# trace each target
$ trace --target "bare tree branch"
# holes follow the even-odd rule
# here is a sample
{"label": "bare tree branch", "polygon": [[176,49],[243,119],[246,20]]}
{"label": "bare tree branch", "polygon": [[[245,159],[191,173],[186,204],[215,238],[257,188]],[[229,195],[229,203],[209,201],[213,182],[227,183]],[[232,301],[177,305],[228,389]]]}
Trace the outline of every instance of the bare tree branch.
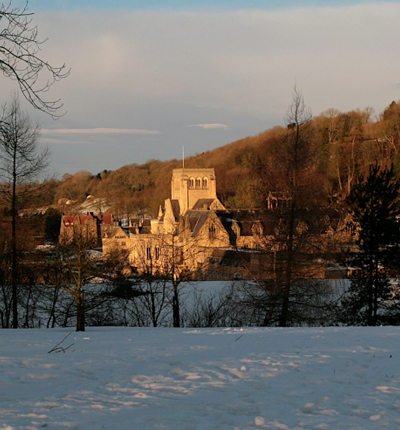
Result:
{"label": "bare tree branch", "polygon": [[23,95],[33,107],[56,118],[60,116],[59,112],[63,105],[60,99],[53,100],[44,98],[43,94],[47,92],[53,83],[67,77],[71,71],[64,64],[59,67],[55,67],[41,57],[41,46],[48,40],[39,38],[37,26],[32,24],[32,13],[28,12],[28,0],[24,7],[14,7],[11,0],[6,4],[1,4],[0,9],[0,69],[5,77],[16,80]]}

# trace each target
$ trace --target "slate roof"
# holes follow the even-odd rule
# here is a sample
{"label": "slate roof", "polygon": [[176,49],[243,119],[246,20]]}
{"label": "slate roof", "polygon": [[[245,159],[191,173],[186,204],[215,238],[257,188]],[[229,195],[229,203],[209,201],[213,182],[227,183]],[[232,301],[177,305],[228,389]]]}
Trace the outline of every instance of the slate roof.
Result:
{"label": "slate roof", "polygon": [[256,225],[260,224],[263,229],[263,235],[273,235],[275,231],[274,231],[279,219],[278,215],[276,211],[250,210],[236,210],[232,211],[217,211],[217,215],[221,222],[229,233],[233,235],[232,226],[236,222],[240,228],[240,236],[253,236],[254,234],[252,228]]}
{"label": "slate roof", "polygon": [[241,252],[237,250],[221,249],[214,249],[212,253],[211,262],[216,263],[223,266],[240,267],[245,267],[245,263],[250,263],[250,253]]}
{"label": "slate roof", "polygon": [[179,201],[175,199],[170,201],[172,202],[171,203],[173,212],[175,219],[175,221],[179,221],[180,209]]}
{"label": "slate roof", "polygon": [[214,201],[216,199],[210,198],[212,199],[204,199],[206,198],[202,199],[197,200],[197,201],[193,207],[192,210],[209,210],[211,205]]}
{"label": "slate roof", "polygon": [[[233,210],[231,211],[216,211],[218,217],[228,233],[233,234],[232,227],[236,222],[240,229],[240,236],[254,236],[253,227],[261,225],[263,230],[262,235],[269,236],[276,234],[276,228],[279,224],[282,218],[281,214],[275,210]],[[345,211],[334,208],[326,208],[306,209],[300,212],[295,224],[306,223],[308,233],[313,234],[323,234],[331,227],[336,231],[343,221],[346,215]]]}
{"label": "slate roof", "polygon": [[147,219],[144,219],[143,222],[142,226],[139,229],[139,234],[151,234],[151,220]]}
{"label": "slate roof", "polygon": [[197,211],[191,210],[186,213],[185,218],[187,218],[189,222],[189,227],[191,232],[192,232],[191,236],[194,237],[196,236],[206,221],[209,215],[209,212],[205,211]]}

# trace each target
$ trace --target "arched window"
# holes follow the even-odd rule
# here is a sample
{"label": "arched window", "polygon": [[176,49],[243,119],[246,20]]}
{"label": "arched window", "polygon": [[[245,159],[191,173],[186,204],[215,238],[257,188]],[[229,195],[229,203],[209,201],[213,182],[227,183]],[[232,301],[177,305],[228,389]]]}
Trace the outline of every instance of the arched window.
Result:
{"label": "arched window", "polygon": [[193,177],[189,178],[189,188],[194,188],[195,181]]}
{"label": "arched window", "polygon": [[263,234],[263,230],[261,225],[258,223],[257,223],[253,225],[252,229],[253,235],[261,236]]}
{"label": "arched window", "polygon": [[213,224],[211,224],[209,228],[209,238],[212,239],[216,237],[216,232],[215,228]]}
{"label": "arched window", "polygon": [[201,188],[201,178],[196,178],[196,188]]}
{"label": "arched window", "polygon": [[208,178],[206,177],[205,176],[202,180],[202,187],[203,189],[207,189],[208,187]]}

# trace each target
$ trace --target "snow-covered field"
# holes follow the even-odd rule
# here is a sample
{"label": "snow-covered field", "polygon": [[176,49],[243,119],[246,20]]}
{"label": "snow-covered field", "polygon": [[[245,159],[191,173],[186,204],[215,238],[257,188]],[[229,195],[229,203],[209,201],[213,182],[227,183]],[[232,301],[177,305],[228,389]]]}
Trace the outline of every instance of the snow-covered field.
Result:
{"label": "snow-covered field", "polygon": [[[374,328],[298,328],[188,329],[152,328],[88,328],[84,334],[65,329],[0,330],[0,429],[116,429],[175,429],[222,429],[400,429],[400,327],[378,327]],[[47,353],[71,332],[61,346],[70,347],[64,352]]]}

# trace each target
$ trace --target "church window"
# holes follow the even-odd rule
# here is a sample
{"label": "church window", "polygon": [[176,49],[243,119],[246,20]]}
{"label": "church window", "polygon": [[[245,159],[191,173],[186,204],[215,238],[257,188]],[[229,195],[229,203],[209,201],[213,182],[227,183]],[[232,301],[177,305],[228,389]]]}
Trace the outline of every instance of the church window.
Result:
{"label": "church window", "polygon": [[203,189],[207,189],[208,187],[208,178],[206,177],[202,179],[202,187]]}
{"label": "church window", "polygon": [[214,239],[216,236],[216,232],[215,228],[213,224],[211,224],[209,228],[209,237],[210,239]]}
{"label": "church window", "polygon": [[156,246],[158,247],[155,247],[155,259],[158,260],[160,259],[160,247]]}
{"label": "church window", "polygon": [[262,228],[259,224],[257,225],[258,224],[254,225],[253,226],[252,228],[253,234],[258,236],[262,235]]}
{"label": "church window", "polygon": [[195,181],[193,177],[189,178],[189,188],[194,188]]}
{"label": "church window", "polygon": [[196,188],[201,188],[201,178],[196,178]]}
{"label": "church window", "polygon": [[151,247],[147,247],[146,252],[146,256],[148,260],[151,260],[152,256],[151,258]]}

